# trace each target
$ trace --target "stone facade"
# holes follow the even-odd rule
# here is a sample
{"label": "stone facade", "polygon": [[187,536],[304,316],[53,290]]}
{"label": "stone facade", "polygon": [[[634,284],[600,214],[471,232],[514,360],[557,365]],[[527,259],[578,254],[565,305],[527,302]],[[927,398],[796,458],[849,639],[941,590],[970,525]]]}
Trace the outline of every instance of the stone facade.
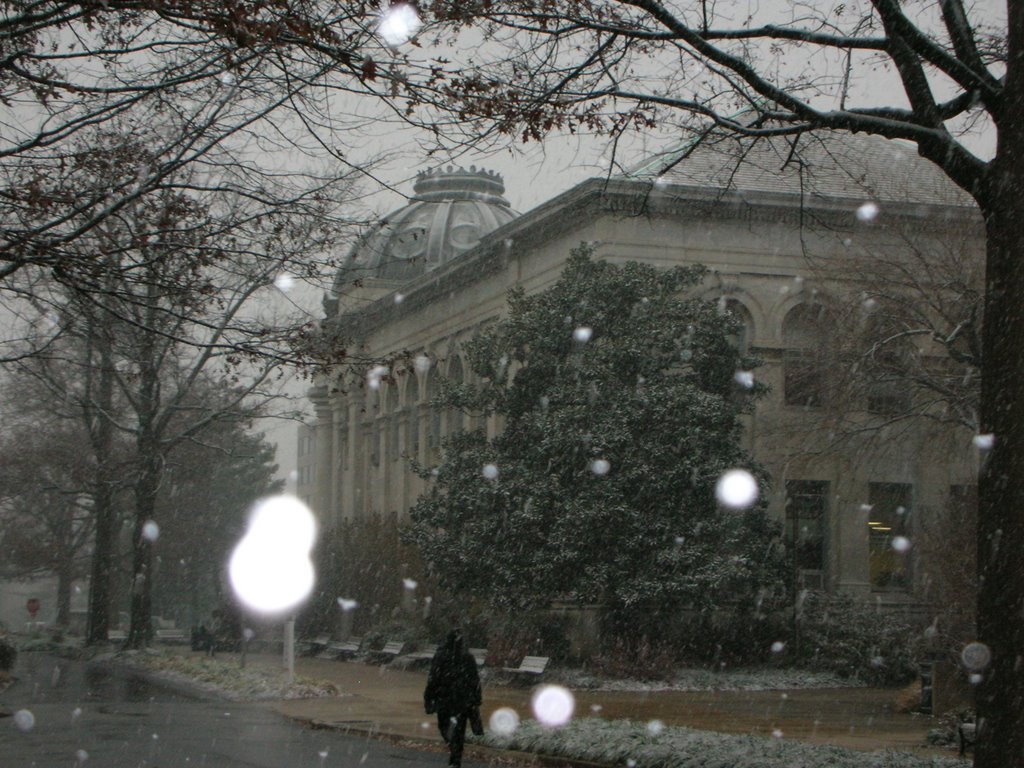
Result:
{"label": "stone facade", "polygon": [[[826,311],[830,296],[855,290],[858,277],[835,267],[855,262],[857,253],[887,249],[898,254],[910,235],[920,249],[953,237],[965,238],[972,258],[980,258],[983,241],[976,209],[906,145],[862,136],[810,142],[795,153],[785,141],[702,143],[663,155],[620,177],[587,181],[522,216],[513,216],[501,197],[496,176],[482,172],[448,171],[430,176],[440,189],[477,201],[470,248],[434,250],[435,255],[395,266],[409,247],[389,251],[380,230],[370,234],[371,253],[356,249],[349,266],[367,271],[356,281],[338,278],[325,321],[359,342],[351,350],[364,360],[386,361],[386,370],[351,366],[319,381],[311,394],[316,414],[300,464],[300,494],[308,497],[325,526],[378,513],[403,516],[425,485],[409,468],[408,457],[428,467],[440,459],[440,437],[455,429],[485,427],[493,436],[501,425],[462,414],[440,412],[430,404],[442,376],[461,381],[470,375],[460,351],[465,340],[504,313],[508,289],[543,290],[555,281],[569,252],[583,241],[592,245],[596,258],[617,262],[636,260],[663,266],[699,263],[709,268],[703,294],[744,320],[743,343],[764,362],[754,375],[772,389],[746,421],[745,441],[774,480],[769,509],[799,542],[796,566],[806,587],[875,594],[883,601],[901,602],[920,592],[928,577],[911,552],[893,556],[890,541],[902,525],[910,539],[956,492],[975,483],[978,456],[967,429],[914,427],[871,441],[837,439],[830,411],[842,407],[869,426],[874,417],[864,403],[821,403],[792,376],[802,357],[844,330],[831,324]],[[435,246],[451,234],[432,230],[425,235]],[[410,221],[405,208],[387,221]],[[420,223],[430,216],[422,209],[412,218]],[[440,192],[431,204],[447,205]],[[489,216],[496,206],[508,217]],[[477,177],[479,186],[459,184]]]}

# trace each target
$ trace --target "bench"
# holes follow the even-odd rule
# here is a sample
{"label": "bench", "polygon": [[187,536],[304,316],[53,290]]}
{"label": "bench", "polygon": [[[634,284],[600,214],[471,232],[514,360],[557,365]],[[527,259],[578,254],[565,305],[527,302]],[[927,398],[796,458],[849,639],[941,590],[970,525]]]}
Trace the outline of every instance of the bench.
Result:
{"label": "bench", "polygon": [[429,645],[407,656],[408,659],[413,661],[428,660],[432,660],[439,646],[435,645]]}
{"label": "bench", "polygon": [[122,642],[127,640],[127,635],[126,631],[122,630],[108,630],[108,640],[114,642]]}
{"label": "bench", "polygon": [[157,629],[155,634],[158,641],[170,643],[185,643],[188,639],[184,630],[176,628],[169,628],[167,629]]}
{"label": "bench", "polygon": [[404,641],[388,641],[382,649],[370,651],[372,654],[379,657],[387,657],[392,659],[398,657],[402,652],[406,644]]}
{"label": "bench", "polygon": [[501,671],[517,674],[540,676],[544,673],[549,662],[549,657],[529,656],[525,656],[518,667],[506,667]]}
{"label": "bench", "polygon": [[328,642],[324,649],[318,654],[318,658],[327,659],[337,659],[349,657],[358,653],[360,649],[362,640],[360,637],[352,637],[344,641],[332,640]]}
{"label": "bench", "polygon": [[330,637],[327,635],[321,635],[311,639],[308,638],[300,640],[296,645],[296,651],[299,655],[306,656],[311,656],[316,655],[322,652],[330,642]]}

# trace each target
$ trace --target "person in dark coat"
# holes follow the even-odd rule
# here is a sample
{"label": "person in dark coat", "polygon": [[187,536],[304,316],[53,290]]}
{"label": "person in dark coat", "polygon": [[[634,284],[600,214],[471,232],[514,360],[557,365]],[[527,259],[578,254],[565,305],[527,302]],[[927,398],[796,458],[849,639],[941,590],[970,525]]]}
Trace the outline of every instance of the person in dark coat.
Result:
{"label": "person in dark coat", "polygon": [[475,658],[469,653],[460,630],[452,629],[433,657],[424,694],[425,711],[429,714],[436,713],[439,731],[449,747],[450,753],[449,766],[460,768],[467,722],[471,723],[475,733],[482,733],[479,710],[482,700],[480,681]]}

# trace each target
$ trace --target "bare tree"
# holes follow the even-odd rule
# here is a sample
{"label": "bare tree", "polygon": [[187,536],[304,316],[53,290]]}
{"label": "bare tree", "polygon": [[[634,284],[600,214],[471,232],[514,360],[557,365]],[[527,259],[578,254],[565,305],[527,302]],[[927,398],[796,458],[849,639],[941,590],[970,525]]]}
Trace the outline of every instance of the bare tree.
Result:
{"label": "bare tree", "polygon": [[[52,270],[55,280],[33,286],[32,301],[57,313],[53,323],[65,341],[37,345],[19,366],[28,373],[74,365],[81,376],[63,392],[74,401],[88,428],[97,460],[112,480],[108,458],[116,439],[131,442],[128,469],[119,474],[133,491],[132,529],[133,569],[131,644],[136,647],[148,641],[151,606],[152,541],[143,534],[153,519],[169,454],[222,419],[252,418],[278,396],[274,380],[284,366],[310,350],[298,350],[313,328],[307,315],[288,304],[285,288],[319,266],[317,257],[333,248],[340,231],[333,213],[337,195],[299,195],[285,205],[278,196],[270,210],[261,199],[220,190],[210,194],[191,182],[200,170],[183,167],[172,183],[146,193],[75,241],[75,248],[88,250],[89,257],[66,261]],[[96,545],[89,636],[93,642],[104,640],[109,609],[109,564],[116,521],[97,503]],[[148,143],[135,138],[102,136],[98,146],[83,152],[81,161],[90,165],[90,183],[118,182],[126,173],[123,156],[147,157]],[[224,395],[214,404],[197,405],[197,392],[215,389]],[[332,180],[331,187],[339,190],[345,179]]]}
{"label": "bare tree", "polygon": [[[437,74],[407,60],[398,42],[379,30],[382,12],[374,3],[302,2],[133,2],[126,0],[98,3],[14,0],[3,5],[0,29],[0,298],[12,302],[14,312],[32,314],[15,299],[39,303],[35,288],[52,273],[64,281],[87,274],[103,252],[78,241],[95,242],[107,222],[125,217],[153,191],[168,190],[247,201],[251,216],[272,218],[274,211],[308,205],[307,214],[327,215],[353,175],[374,179],[375,140],[384,121],[406,125],[412,120],[392,103],[405,77],[428,81]],[[0,359],[32,352],[19,343],[14,350],[0,346]],[[97,176],[97,162],[116,167],[116,173]],[[141,151],[124,137],[146,137]],[[51,327],[35,329],[42,345]]]}
{"label": "bare tree", "polygon": [[[89,602],[86,631],[88,642],[107,642],[114,575],[117,561],[117,537],[122,525],[125,508],[126,441],[115,429],[116,420],[122,411],[114,386],[111,327],[99,324],[92,307],[83,307],[65,303],[60,317],[54,317],[54,325],[62,330],[45,347],[45,353],[25,355],[5,369],[5,386],[12,395],[6,406],[10,419],[24,425],[24,430],[48,448],[54,464],[47,471],[78,478],[80,482],[72,485],[67,479],[61,487],[76,488],[87,504],[88,520],[83,527],[90,528]],[[47,480],[37,472],[19,473],[21,491],[30,496],[41,492]],[[74,455],[55,451],[66,436],[73,436]],[[9,525],[4,535],[11,535]]]}
{"label": "bare tree", "polygon": [[[664,4],[657,0],[559,1],[510,0],[495,2],[438,2],[431,11],[457,28],[473,26],[493,38],[495,45],[474,51],[473,60],[445,84],[444,97],[456,100],[460,114],[479,129],[538,139],[555,130],[599,129],[617,135],[629,128],[674,125],[695,131],[701,121],[747,137],[785,135],[796,144],[804,134],[820,131],[860,132],[909,141],[977,202],[987,237],[985,305],[982,344],[980,429],[996,438],[980,479],[978,637],[991,650],[992,662],[978,688],[979,712],[984,724],[976,763],[984,768],[1024,764],[1024,665],[1024,572],[1018,554],[1024,547],[1024,375],[1024,314],[1019,307],[1024,288],[1022,217],[1024,197],[1024,6],[1019,2],[966,4],[961,0],[859,0],[820,4],[781,2],[748,6],[711,2]],[[972,153],[962,134],[975,126],[988,126],[997,137],[993,159]],[[739,110],[755,115],[749,121],[732,118]]]}
{"label": "bare tree", "polygon": [[[224,576],[231,549],[244,533],[246,514],[257,499],[281,490],[284,481],[275,481],[274,446],[264,440],[263,435],[252,431],[252,422],[240,413],[234,416],[226,414],[193,437],[180,443],[168,454],[154,516],[159,525],[159,539],[155,542],[154,607],[165,617],[171,615],[195,625],[223,600]],[[231,390],[197,388],[193,394],[196,410],[216,410]]]}
{"label": "bare tree", "polygon": [[809,369],[828,403],[815,426],[822,439],[803,443],[808,451],[871,451],[908,433],[927,433],[932,440],[958,440],[961,448],[980,430],[979,416],[983,290],[983,258],[977,238],[969,227],[943,238],[923,238],[918,230],[904,230],[897,223],[887,229],[893,241],[888,247],[848,248],[845,254],[807,255],[809,281],[822,288],[815,297],[826,313],[822,342]]}
{"label": "bare tree", "polygon": [[0,500],[0,548],[3,552],[3,576],[19,578],[55,574],[57,578],[57,625],[69,625],[73,580],[87,574],[89,553],[93,531],[91,481],[94,467],[89,458],[86,438],[80,425],[26,408],[23,401],[15,414],[8,413],[7,425],[0,451],[0,486],[3,490]]}

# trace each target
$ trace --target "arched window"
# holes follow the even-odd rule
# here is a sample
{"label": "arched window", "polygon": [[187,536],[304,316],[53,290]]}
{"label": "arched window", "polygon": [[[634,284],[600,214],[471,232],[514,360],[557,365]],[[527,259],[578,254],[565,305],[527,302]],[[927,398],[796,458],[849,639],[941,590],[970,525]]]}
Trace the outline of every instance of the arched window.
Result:
{"label": "arched window", "polygon": [[386,408],[385,412],[387,433],[387,459],[391,461],[397,461],[399,457],[400,427],[400,415],[398,403],[398,382],[393,382],[388,385],[386,396]]}
{"label": "arched window", "polygon": [[[452,385],[458,385],[464,383],[464,371],[462,362],[460,357],[455,356],[452,361],[449,371],[449,379]],[[464,430],[464,412],[460,409],[454,408],[449,410],[449,432],[450,434]]]}
{"label": "arched window", "polygon": [[404,393],[404,411],[406,415],[406,435],[405,452],[406,456],[412,459],[419,459],[419,420],[420,416],[419,377],[415,372],[410,372]]}
{"label": "arched window", "polygon": [[370,465],[375,467],[380,465],[380,427],[377,418],[380,412],[380,386],[379,381],[375,387],[367,381],[364,391],[362,421],[365,439],[368,450]]}
{"label": "arched window", "polygon": [[428,441],[428,447],[433,451],[440,449],[442,422],[442,414],[440,406],[435,402],[439,392],[438,376],[436,370],[432,370],[428,378],[427,393],[429,408]]}
{"label": "arched window", "polygon": [[782,328],[783,342],[785,346],[784,359],[784,404],[808,407],[821,407],[825,397],[825,378],[826,352],[829,336],[828,332],[829,314],[822,304],[802,304],[793,308],[785,318]]}
{"label": "arched window", "polygon": [[754,336],[754,330],[753,321],[750,313],[744,305],[739,300],[732,298],[725,298],[724,308],[739,324],[737,331],[729,336],[730,343],[735,347],[741,356],[747,356],[750,351],[750,344]]}
{"label": "arched window", "polygon": [[862,364],[861,369],[867,378],[866,386],[867,408],[870,413],[888,416],[904,413],[911,408],[911,391],[912,377],[908,374],[914,355],[914,349],[898,327],[893,327],[882,318],[872,317],[865,323],[862,344]]}

